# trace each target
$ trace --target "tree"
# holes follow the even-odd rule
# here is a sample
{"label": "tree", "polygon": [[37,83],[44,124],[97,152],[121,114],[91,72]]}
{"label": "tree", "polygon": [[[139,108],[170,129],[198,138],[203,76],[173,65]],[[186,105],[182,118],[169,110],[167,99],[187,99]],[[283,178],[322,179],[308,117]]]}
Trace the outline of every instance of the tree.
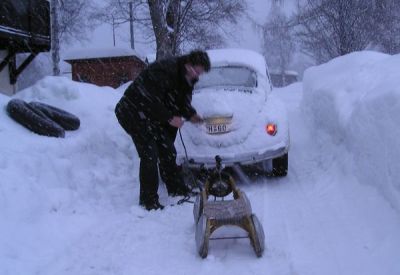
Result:
{"label": "tree", "polygon": [[344,55],[351,52],[365,49],[371,41],[371,30],[372,22],[368,19],[373,17],[373,8],[372,1],[360,0],[338,0],[334,1],[326,0],[306,0],[304,5],[300,9],[296,19],[298,26],[297,35],[301,43],[303,51],[314,58],[319,64],[338,56]]}
{"label": "tree", "polygon": [[263,44],[264,54],[267,60],[270,67],[278,69],[282,76],[283,81],[285,86],[285,72],[288,68],[293,57],[295,49],[295,45],[292,33],[291,32],[291,27],[287,18],[280,8],[273,6],[269,14],[268,19],[266,23],[263,28]]}
{"label": "tree", "polygon": [[[109,0],[107,7],[113,7],[114,14],[118,13],[121,18],[120,22],[128,22],[127,3],[133,2],[135,7],[135,13],[139,15],[133,19],[145,33],[151,29],[151,34],[147,38],[156,42],[157,52],[157,59],[179,54],[179,53],[188,48],[201,48],[214,47],[223,43],[221,31],[223,31],[223,23],[227,22],[236,23],[239,16],[244,13],[246,6],[245,1],[235,0],[117,0]],[[110,12],[113,9],[105,9]]]}
{"label": "tree", "polygon": [[115,47],[115,30],[122,25],[129,22],[131,26],[130,41],[131,39],[131,47],[134,48],[133,22],[138,23],[145,25],[149,20],[141,18],[136,17],[136,13],[137,14],[145,13],[149,11],[144,11],[144,6],[147,5],[145,0],[107,0],[104,6],[98,7],[92,14],[92,18],[100,23],[100,24],[105,23],[111,25],[113,30],[113,35],[114,45]]}
{"label": "tree", "polygon": [[397,0],[375,0],[374,3],[374,10],[371,24],[372,40],[373,45],[376,45],[384,52],[392,54],[399,53],[400,51],[400,2]]}
{"label": "tree", "polygon": [[82,41],[87,39],[87,32],[95,27],[95,22],[90,15],[94,9],[93,4],[91,0],[51,0],[50,7],[51,5],[51,37],[52,41],[51,44],[52,52],[53,74],[60,75],[59,64],[60,59],[59,55],[61,42],[68,44],[75,40]]}
{"label": "tree", "polygon": [[53,68],[53,75],[58,76],[60,73],[59,63],[60,59],[60,46],[59,37],[60,39],[59,32],[60,25],[59,22],[59,4],[58,0],[52,0],[50,5],[51,11],[51,53]]}
{"label": "tree", "polygon": [[176,29],[176,42],[179,48],[188,48],[197,47],[208,48],[219,47],[224,44],[221,32],[225,34],[224,23],[228,23],[237,24],[240,16],[244,14],[247,8],[245,1],[233,0],[216,0],[212,1],[202,0],[190,1],[186,1],[186,5],[180,5],[183,7],[178,14],[178,23]]}

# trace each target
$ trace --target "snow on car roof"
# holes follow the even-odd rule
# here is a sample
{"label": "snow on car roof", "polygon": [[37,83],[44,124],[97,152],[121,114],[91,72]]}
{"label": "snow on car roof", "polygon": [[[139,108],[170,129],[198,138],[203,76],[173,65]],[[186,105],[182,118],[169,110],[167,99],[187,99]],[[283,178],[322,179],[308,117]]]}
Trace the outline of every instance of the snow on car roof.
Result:
{"label": "snow on car roof", "polygon": [[230,64],[240,65],[244,65],[249,67],[260,73],[261,75],[266,76],[266,71],[267,69],[265,59],[262,55],[257,52],[251,50],[245,49],[235,49],[219,49],[207,50],[208,55],[209,55],[212,66],[222,66]]}

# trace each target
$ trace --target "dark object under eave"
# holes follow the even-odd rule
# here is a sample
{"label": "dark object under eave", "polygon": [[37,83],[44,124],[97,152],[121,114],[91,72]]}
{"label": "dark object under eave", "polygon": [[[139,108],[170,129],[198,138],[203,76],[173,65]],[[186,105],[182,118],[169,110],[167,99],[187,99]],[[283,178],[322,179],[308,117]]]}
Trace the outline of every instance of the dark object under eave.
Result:
{"label": "dark object under eave", "polygon": [[15,53],[34,52],[44,52],[50,50],[50,11],[49,2],[45,0],[0,0],[0,50],[11,50]]}
{"label": "dark object under eave", "polygon": [[[14,85],[17,81],[18,77],[22,72],[40,52],[47,52],[51,49],[50,26],[50,6],[48,1],[44,0],[0,0],[0,51],[6,51],[6,56],[0,60],[0,73],[8,64],[9,68],[9,78],[10,84]],[[31,53],[18,67],[16,63],[16,55],[20,53]]]}

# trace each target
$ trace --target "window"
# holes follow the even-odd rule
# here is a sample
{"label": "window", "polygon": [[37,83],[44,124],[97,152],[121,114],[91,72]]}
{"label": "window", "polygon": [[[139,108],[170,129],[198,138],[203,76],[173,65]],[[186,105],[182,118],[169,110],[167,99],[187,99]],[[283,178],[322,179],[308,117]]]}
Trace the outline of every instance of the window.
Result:
{"label": "window", "polygon": [[196,89],[215,86],[229,86],[252,87],[257,87],[257,80],[256,73],[250,69],[246,67],[234,66],[228,66],[226,67],[216,67],[212,68],[209,72],[201,75],[199,81],[196,85]]}

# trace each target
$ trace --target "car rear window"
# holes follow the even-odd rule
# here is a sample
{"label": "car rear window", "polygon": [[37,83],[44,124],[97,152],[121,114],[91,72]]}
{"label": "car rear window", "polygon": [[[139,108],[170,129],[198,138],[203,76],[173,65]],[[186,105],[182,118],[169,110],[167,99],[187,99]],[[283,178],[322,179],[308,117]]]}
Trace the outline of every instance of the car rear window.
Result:
{"label": "car rear window", "polygon": [[201,75],[198,82],[196,83],[195,88],[198,89],[207,87],[220,86],[229,86],[252,87],[257,87],[257,82],[256,73],[250,69],[246,67],[234,66],[228,66],[226,67],[216,67],[212,68],[209,72]]}

